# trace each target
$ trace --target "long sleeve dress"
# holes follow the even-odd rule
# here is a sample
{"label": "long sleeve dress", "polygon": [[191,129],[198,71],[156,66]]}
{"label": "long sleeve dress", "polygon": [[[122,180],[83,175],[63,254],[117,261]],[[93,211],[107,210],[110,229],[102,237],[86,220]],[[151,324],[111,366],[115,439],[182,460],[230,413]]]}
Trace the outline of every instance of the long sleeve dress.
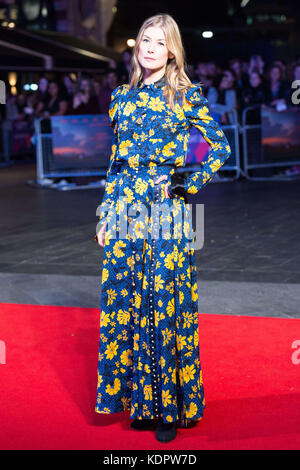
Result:
{"label": "long sleeve dress", "polygon": [[[149,85],[140,80],[136,88],[129,89],[128,83],[118,86],[112,93],[109,111],[109,120],[114,132],[112,150],[103,199],[99,208],[99,224],[107,222],[103,259],[97,394],[95,412],[100,413],[130,412],[131,419],[147,419],[160,418],[165,422],[179,421],[183,428],[202,418],[205,405],[203,382],[199,351],[197,274],[191,232],[191,220],[186,194],[195,194],[208,183],[230,155],[231,150],[225,134],[209,114],[208,104],[199,84],[192,84],[185,93],[185,103],[171,110],[163,95],[166,76]],[[185,165],[190,126],[195,126],[211,146],[211,151],[206,160],[201,162],[199,170],[185,178],[176,173],[176,168]],[[170,197],[165,197],[163,185],[170,182]],[[156,184],[159,175],[167,175],[168,179]]]}

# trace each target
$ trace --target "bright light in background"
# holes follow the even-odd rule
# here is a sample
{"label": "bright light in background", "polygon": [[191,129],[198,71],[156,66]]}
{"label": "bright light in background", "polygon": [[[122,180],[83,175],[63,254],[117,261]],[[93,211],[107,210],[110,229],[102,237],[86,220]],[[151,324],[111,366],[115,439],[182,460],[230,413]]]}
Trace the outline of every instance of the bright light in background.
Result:
{"label": "bright light in background", "polygon": [[8,79],[10,86],[15,86],[17,82],[17,74],[14,72],[10,72],[8,75]]}
{"label": "bright light in background", "polygon": [[202,37],[205,38],[212,38],[213,36],[213,32],[211,31],[203,31],[202,33]]}
{"label": "bright light in background", "polygon": [[9,24],[8,22],[8,27],[10,28],[14,28],[15,27],[15,23],[14,22],[10,22]]}
{"label": "bright light in background", "polygon": [[29,90],[36,91],[38,90],[38,84],[32,83],[34,84],[28,84],[28,83],[24,85],[23,88],[24,90],[29,91]]}
{"label": "bright light in background", "polygon": [[133,39],[128,39],[127,42],[127,46],[130,47],[134,47],[135,43],[135,40]]}
{"label": "bright light in background", "polygon": [[115,14],[117,11],[117,7],[115,6],[113,7],[112,8],[112,12]]}
{"label": "bright light in background", "polygon": [[240,5],[241,7],[242,8],[246,6],[248,4],[250,0],[242,0]]}
{"label": "bright light in background", "polygon": [[16,87],[11,87],[11,94],[15,96],[16,94],[17,96],[17,91]]}

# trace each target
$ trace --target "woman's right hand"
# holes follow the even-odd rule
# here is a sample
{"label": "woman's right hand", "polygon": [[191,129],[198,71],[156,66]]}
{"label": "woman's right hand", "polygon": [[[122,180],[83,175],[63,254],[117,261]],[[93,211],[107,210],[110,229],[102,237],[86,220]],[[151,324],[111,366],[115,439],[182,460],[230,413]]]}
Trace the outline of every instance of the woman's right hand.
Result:
{"label": "woman's right hand", "polygon": [[106,221],[101,227],[98,233],[97,232],[97,236],[98,244],[103,248],[104,248],[105,240],[105,234],[107,223]]}
{"label": "woman's right hand", "polygon": [[[155,180],[155,184],[159,184],[160,182],[164,180],[168,180],[168,176],[166,175],[160,175],[156,181]],[[168,185],[171,183],[167,183],[163,185],[164,190],[165,198],[170,198],[170,195],[168,191]]]}

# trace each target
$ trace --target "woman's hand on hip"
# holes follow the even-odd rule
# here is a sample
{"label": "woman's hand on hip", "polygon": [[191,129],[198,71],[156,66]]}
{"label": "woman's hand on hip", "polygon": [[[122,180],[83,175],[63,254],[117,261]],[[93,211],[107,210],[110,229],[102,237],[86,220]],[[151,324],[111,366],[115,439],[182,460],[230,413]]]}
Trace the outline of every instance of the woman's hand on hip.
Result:
{"label": "woman's hand on hip", "polygon": [[[160,175],[156,181],[155,180],[155,184],[159,184],[160,182],[164,180],[168,180],[168,176],[166,175]],[[169,183],[163,185],[164,189],[165,196],[166,198],[170,198],[169,192],[168,191],[168,187]]]}

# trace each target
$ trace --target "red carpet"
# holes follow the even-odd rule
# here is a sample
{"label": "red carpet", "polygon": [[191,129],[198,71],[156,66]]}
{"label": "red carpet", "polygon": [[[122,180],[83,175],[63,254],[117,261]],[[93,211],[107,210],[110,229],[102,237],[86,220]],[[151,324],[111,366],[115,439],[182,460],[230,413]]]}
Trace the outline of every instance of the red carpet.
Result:
{"label": "red carpet", "polygon": [[129,413],[101,415],[94,413],[98,346],[99,309],[0,304],[0,339],[6,343],[6,364],[0,364],[0,412],[1,420],[0,435],[1,449],[145,449],[300,449],[300,366],[292,363],[292,352],[300,359],[292,348],[292,343],[300,338],[300,320],[204,314],[199,314],[201,362],[203,373],[206,407],[204,419],[193,429],[179,429],[176,439],[167,445],[156,441],[153,431],[134,432],[129,426]]}

